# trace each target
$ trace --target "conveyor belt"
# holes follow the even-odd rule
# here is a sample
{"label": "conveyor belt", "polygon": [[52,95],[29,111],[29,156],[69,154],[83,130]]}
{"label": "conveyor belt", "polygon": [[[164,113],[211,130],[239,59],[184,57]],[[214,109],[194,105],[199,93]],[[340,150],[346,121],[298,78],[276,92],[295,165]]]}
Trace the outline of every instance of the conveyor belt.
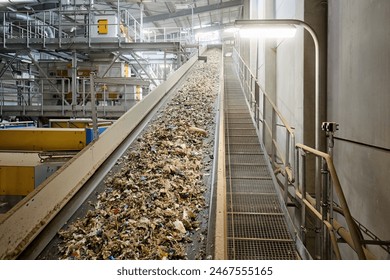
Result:
{"label": "conveyor belt", "polygon": [[225,62],[225,101],[226,143],[227,213],[227,234],[228,250],[227,254],[229,259],[298,259],[298,254],[295,248],[295,242],[292,238],[273,182],[271,173],[254,127],[244,95],[237,76],[234,72],[231,58],[226,57]]}

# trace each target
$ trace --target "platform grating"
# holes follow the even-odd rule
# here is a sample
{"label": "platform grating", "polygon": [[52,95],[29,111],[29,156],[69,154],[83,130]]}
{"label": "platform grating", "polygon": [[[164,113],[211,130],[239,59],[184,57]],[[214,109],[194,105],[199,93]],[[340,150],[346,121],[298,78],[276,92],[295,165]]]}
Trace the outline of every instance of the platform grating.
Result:
{"label": "platform grating", "polygon": [[251,194],[233,193],[227,192],[227,211],[237,213],[283,213],[280,207],[280,203],[276,194]]}
{"label": "platform grating", "polygon": [[237,76],[233,73],[231,62],[226,58],[225,63],[225,110],[226,140],[226,189],[227,231],[227,254],[229,259],[244,259],[289,260],[298,258],[292,236],[288,229],[287,224],[275,186],[269,166],[268,157],[263,151],[246,102]]}
{"label": "platform grating", "polygon": [[236,144],[234,143],[244,144],[248,143],[253,144],[259,144],[259,141],[257,136],[230,136],[230,141],[229,139],[230,143]]}
{"label": "platform grating", "polygon": [[228,242],[228,258],[238,260],[294,260],[298,259],[298,257],[295,248],[294,242],[267,241],[259,240],[243,240],[237,239],[231,240],[231,238]]}
{"label": "platform grating", "polygon": [[256,130],[251,128],[247,129],[229,129],[228,132],[229,136],[256,136]]}
{"label": "platform grating", "polygon": [[269,178],[271,177],[268,169],[268,166],[262,165],[230,165],[229,171],[228,169],[227,172],[227,176],[229,176],[232,178],[258,178],[260,177],[265,178]]}
{"label": "platform grating", "polygon": [[237,113],[228,113],[227,115],[229,120],[231,118],[248,119],[251,120],[250,115],[249,113],[243,113],[239,112]]}
{"label": "platform grating", "polygon": [[256,155],[251,155],[235,154],[231,154],[229,157],[229,164],[235,165],[240,164],[244,164],[261,165],[265,165],[267,164],[262,154]]}
{"label": "platform grating", "polygon": [[247,144],[243,145],[242,143],[238,144],[229,144],[225,145],[227,146],[226,148],[230,153],[235,154],[235,153],[240,154],[262,154],[262,150],[258,148],[260,148],[259,144]]}
{"label": "platform grating", "polygon": [[262,179],[246,178],[244,179],[227,179],[227,188],[233,193],[238,193],[238,192],[250,194],[274,194],[275,192],[274,186],[271,178],[267,179]]}
{"label": "platform grating", "polygon": [[229,129],[240,128],[240,129],[253,128],[253,124],[251,123],[229,123],[228,126]]}
{"label": "platform grating", "polygon": [[228,220],[231,220],[232,222],[228,224],[228,235],[232,236],[234,232],[234,235],[237,238],[258,239],[262,239],[275,240],[276,239],[288,241],[292,241],[289,233],[286,227],[283,214],[277,215],[246,214],[228,214]]}

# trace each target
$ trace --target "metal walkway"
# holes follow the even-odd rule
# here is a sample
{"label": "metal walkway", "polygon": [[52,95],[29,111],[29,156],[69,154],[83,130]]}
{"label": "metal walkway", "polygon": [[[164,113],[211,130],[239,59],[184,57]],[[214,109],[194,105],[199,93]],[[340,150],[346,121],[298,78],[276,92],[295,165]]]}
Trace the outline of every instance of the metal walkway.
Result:
{"label": "metal walkway", "polygon": [[228,259],[254,259],[279,260],[286,259],[290,260],[299,258],[295,248],[295,242],[292,238],[287,226],[286,219],[279,200],[271,175],[269,168],[253,124],[245,98],[237,76],[233,69],[232,59],[226,56],[224,65],[225,97],[226,157],[227,199],[227,235]]}

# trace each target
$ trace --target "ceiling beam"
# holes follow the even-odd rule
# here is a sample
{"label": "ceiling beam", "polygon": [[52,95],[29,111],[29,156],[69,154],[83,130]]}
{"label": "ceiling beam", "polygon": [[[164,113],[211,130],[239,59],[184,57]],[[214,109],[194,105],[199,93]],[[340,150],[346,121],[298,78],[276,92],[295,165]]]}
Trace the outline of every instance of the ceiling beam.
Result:
{"label": "ceiling beam", "polygon": [[[193,8],[193,13],[196,14],[208,12],[221,9],[230,8],[238,6],[242,6],[244,1],[242,0],[234,0],[232,1],[219,3],[205,6],[197,7]],[[173,13],[161,14],[156,15],[152,16],[144,17],[143,22],[145,23],[149,23],[171,19],[192,15],[192,9],[190,8],[191,9],[180,10]]]}

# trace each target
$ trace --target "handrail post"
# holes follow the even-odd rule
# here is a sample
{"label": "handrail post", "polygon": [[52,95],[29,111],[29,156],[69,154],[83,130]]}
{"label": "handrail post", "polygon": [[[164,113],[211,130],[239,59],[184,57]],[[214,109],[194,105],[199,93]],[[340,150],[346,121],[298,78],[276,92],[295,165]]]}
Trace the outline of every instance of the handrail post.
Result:
{"label": "handrail post", "polygon": [[[301,205],[302,209],[301,214],[301,238],[304,245],[306,245],[306,206],[304,202],[306,199],[306,152],[305,154],[303,150],[301,154],[302,160],[302,198]],[[298,148],[297,153],[298,153],[297,157],[299,160],[299,152],[300,150]]]}
{"label": "handrail post", "polygon": [[322,199],[321,203],[322,213],[322,217],[321,238],[321,253],[322,259],[329,259],[328,249],[329,243],[329,236],[326,227],[325,227],[323,222],[328,219],[328,186],[328,172],[327,165],[325,159],[322,158],[322,166],[321,170],[322,182]]}
{"label": "handrail post", "polygon": [[262,121],[263,119],[262,126],[262,140],[264,145],[265,145],[266,135],[266,97],[263,91],[262,94]]}
{"label": "handrail post", "polygon": [[285,170],[284,191],[284,199],[286,206],[288,202],[288,192],[289,178],[287,170],[289,166],[290,158],[289,153],[290,155],[290,134],[287,130],[286,132],[286,152],[285,150],[286,155],[284,168]]}
{"label": "handrail post", "polygon": [[256,114],[255,113],[256,120],[256,125],[258,130],[260,127],[260,96],[259,87],[255,80],[254,86],[255,94],[255,100],[257,100],[257,102],[255,110]]}
{"label": "handrail post", "polygon": [[271,152],[272,166],[275,167],[276,159],[276,122],[276,113],[274,108],[272,108],[272,112],[271,131],[271,143],[272,143],[271,147]]}

